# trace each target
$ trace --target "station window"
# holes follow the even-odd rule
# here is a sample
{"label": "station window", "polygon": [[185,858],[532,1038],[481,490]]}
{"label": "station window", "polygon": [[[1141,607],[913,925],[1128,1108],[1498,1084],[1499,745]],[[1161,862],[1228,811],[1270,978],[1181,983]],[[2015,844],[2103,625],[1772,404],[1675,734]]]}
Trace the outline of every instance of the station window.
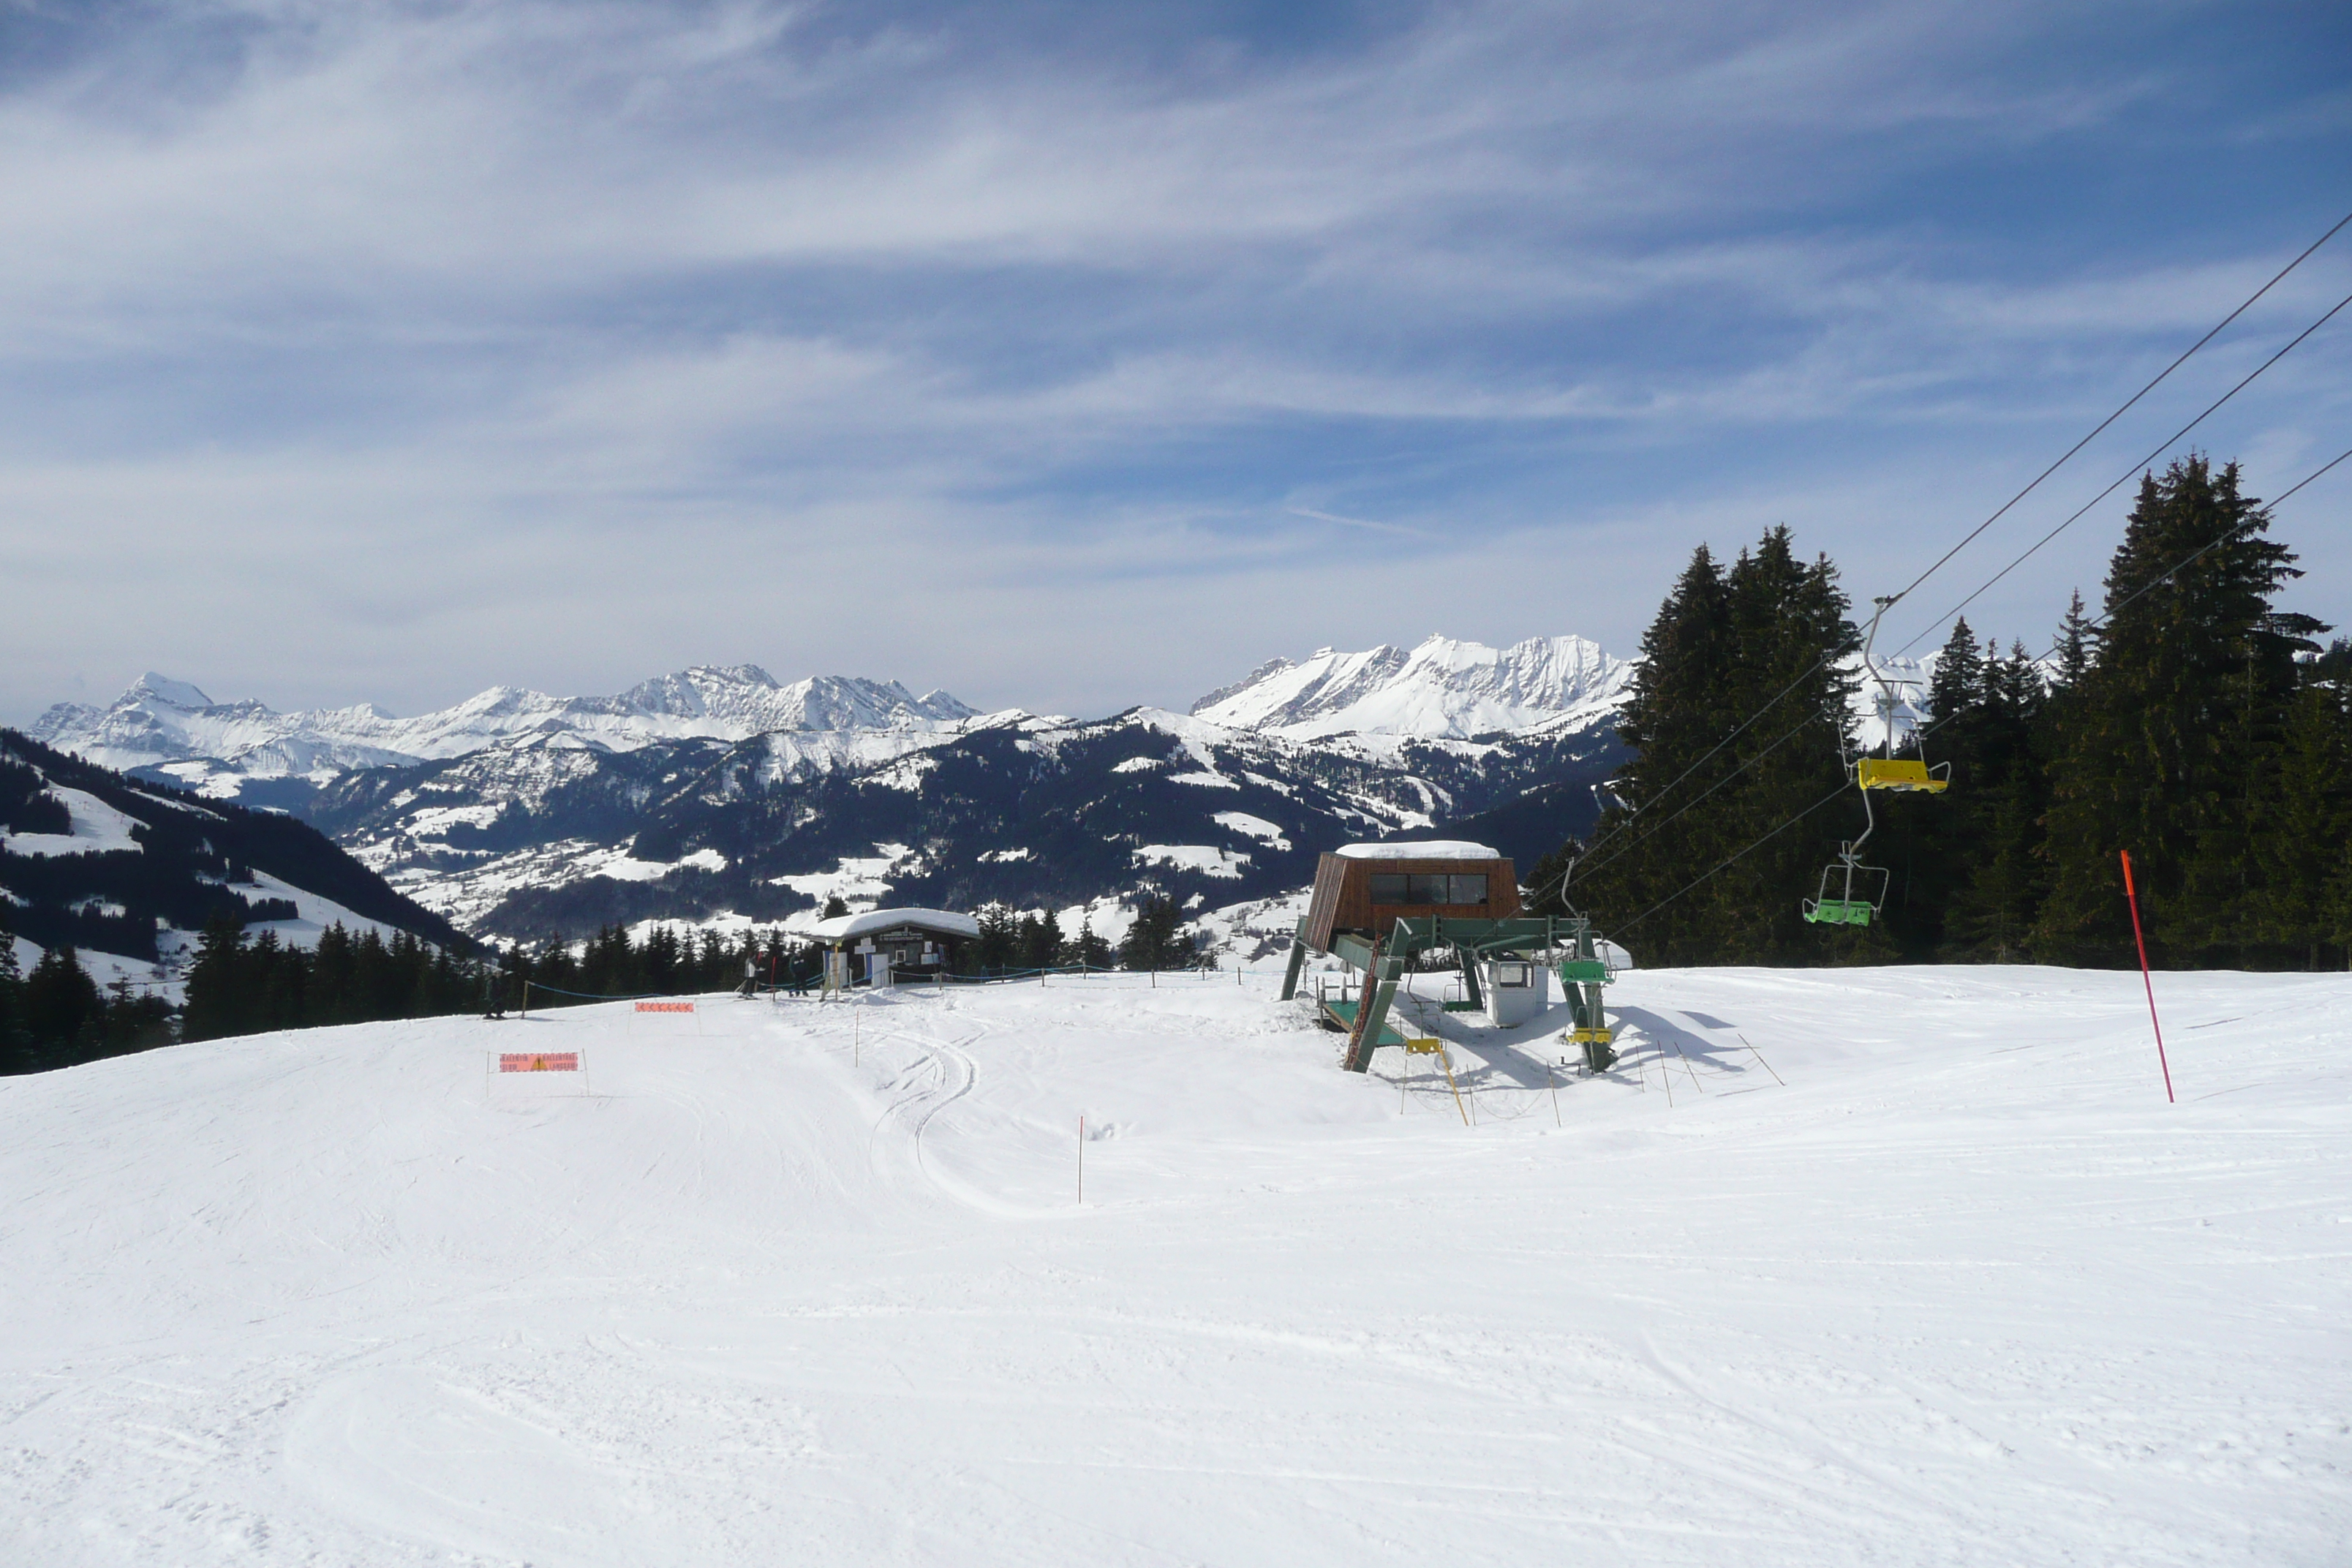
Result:
{"label": "station window", "polygon": [[1495,984],[1497,988],[1524,988],[1530,984],[1530,965],[1523,963],[1499,963],[1494,967]]}
{"label": "station window", "polygon": [[1482,905],[1487,901],[1488,877],[1484,874],[1406,873],[1375,872],[1370,878],[1370,900],[1375,904],[1450,906]]}

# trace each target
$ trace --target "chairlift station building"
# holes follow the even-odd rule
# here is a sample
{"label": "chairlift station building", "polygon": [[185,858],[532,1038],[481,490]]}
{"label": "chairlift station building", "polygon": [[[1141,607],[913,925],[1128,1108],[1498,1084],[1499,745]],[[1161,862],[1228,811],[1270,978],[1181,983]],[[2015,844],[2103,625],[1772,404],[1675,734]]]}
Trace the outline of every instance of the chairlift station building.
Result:
{"label": "chairlift station building", "polygon": [[1321,856],[1307,914],[1299,922],[1282,995],[1294,997],[1308,953],[1333,953],[1364,977],[1357,997],[1325,1004],[1336,1022],[1349,1032],[1346,1068],[1364,1072],[1379,1045],[1405,1043],[1386,1023],[1398,984],[1423,951],[1451,950],[1459,963],[1465,999],[1447,1010],[1481,1012],[1496,1026],[1511,1027],[1532,1021],[1547,1010],[1550,968],[1555,960],[1574,1018],[1573,1037],[1597,1061],[1608,1055],[1609,1037],[1601,1007],[1601,988],[1609,974],[1589,922],[1579,917],[1527,917],[1511,860],[1486,847],[1457,841],[1352,845]]}
{"label": "chairlift station building", "polygon": [[934,978],[951,970],[963,944],[981,937],[980,921],[969,915],[935,909],[883,909],[819,921],[810,934],[826,948],[824,975],[828,988],[844,989],[861,982],[877,987]]}

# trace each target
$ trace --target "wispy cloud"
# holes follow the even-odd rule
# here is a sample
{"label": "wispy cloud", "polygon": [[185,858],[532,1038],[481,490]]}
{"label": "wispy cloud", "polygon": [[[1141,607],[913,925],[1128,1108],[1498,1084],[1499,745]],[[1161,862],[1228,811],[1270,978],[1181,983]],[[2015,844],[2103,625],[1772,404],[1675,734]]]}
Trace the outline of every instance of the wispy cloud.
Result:
{"label": "wispy cloud", "polygon": [[[2267,34],[2217,8],[1841,4],[1787,9],[1509,5],[1293,13],[1277,33],[1208,9],[525,3],[472,6],[218,0],[145,8],[0,11],[0,539],[16,569],[0,588],[0,714],[152,665],[281,700],[436,701],[497,679],[588,688],[706,657],[872,670],[1071,710],[1186,698],[1265,651],[1426,632],[1433,597],[1458,603],[1465,637],[1578,628],[1624,647],[1700,532],[1784,516],[1861,571],[2067,439],[2318,227],[2336,195],[2270,170],[2341,164],[2352,141],[2338,84],[2289,68],[2343,32],[2298,12]],[[2281,451],[2345,411],[2340,377],[2286,379],[2213,438]],[[2217,367],[2349,274],[2330,257],[2219,349]],[[1391,573],[1361,627],[1309,624],[1331,574]],[[1564,594],[1494,554],[1500,542],[1580,584],[1603,554],[1615,592]],[[2137,153],[2159,135],[2173,193]],[[1491,570],[1508,592],[1454,587]]]}

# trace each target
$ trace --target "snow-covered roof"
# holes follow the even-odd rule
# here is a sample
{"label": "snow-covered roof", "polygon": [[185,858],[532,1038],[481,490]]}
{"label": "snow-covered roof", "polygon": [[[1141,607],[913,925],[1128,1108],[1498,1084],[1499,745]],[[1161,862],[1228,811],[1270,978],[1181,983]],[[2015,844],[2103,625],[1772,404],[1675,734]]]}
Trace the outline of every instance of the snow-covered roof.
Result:
{"label": "snow-covered roof", "polygon": [[1502,858],[1498,851],[1490,847],[1467,841],[1431,840],[1382,844],[1352,844],[1340,847],[1334,853],[1348,858],[1414,860],[1428,859],[1465,860]]}
{"label": "snow-covered roof", "polygon": [[979,921],[970,915],[931,908],[879,909],[861,914],[845,915],[819,922],[811,928],[811,934],[822,942],[835,942],[906,925],[961,937],[976,938],[982,933]]}

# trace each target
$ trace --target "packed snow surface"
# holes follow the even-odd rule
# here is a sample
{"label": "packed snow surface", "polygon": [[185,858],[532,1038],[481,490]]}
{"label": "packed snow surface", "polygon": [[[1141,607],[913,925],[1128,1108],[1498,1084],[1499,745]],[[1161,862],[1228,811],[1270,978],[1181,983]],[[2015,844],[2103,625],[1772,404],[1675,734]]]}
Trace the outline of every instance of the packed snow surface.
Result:
{"label": "packed snow surface", "polygon": [[[710,1000],[684,1016],[606,1005],[512,1022],[429,1020],[206,1043],[0,1083],[0,1563],[36,1564],[921,1563],[2341,1564],[2352,1532],[2352,978],[2162,976],[2178,1105],[2165,1101],[2137,975],[1990,968],[1636,973],[1613,988],[1624,1070],[1546,1087],[1563,1014],[1505,1037],[1419,1008],[1454,1038],[1460,1110],[1435,1060],[1386,1050],[1365,1079],[1263,976],[1129,977],[891,994],[866,1005]],[[495,1050],[580,1051],[587,1074],[488,1074]]]}

